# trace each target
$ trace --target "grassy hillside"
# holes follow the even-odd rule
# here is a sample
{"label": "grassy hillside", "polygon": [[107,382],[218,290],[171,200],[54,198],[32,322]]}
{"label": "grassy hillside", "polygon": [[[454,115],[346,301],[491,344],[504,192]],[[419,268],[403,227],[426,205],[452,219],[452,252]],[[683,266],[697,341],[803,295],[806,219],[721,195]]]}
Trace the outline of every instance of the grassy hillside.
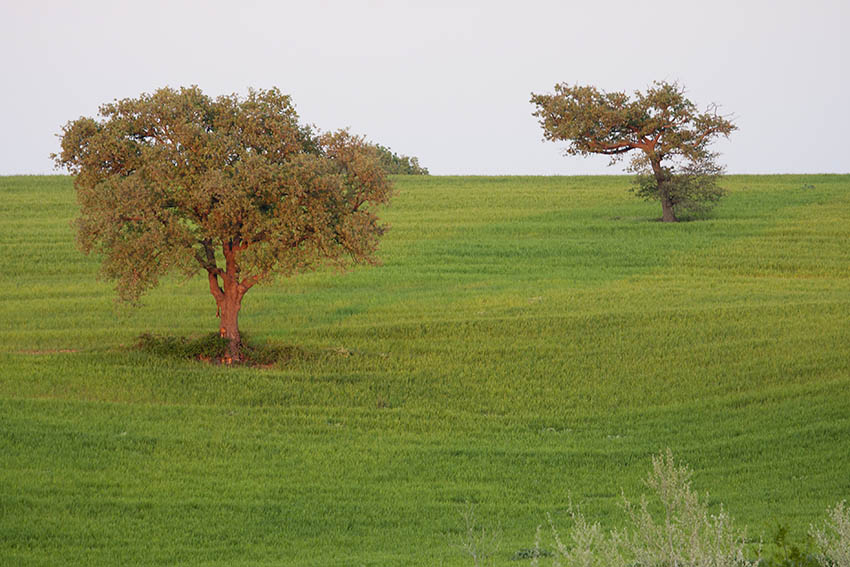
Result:
{"label": "grassy hillside", "polygon": [[75,215],[73,188],[68,177],[0,177],[0,510],[0,563],[27,565],[95,564],[306,565],[471,565],[459,549],[466,503],[474,503],[479,520],[501,530],[500,561],[532,545],[535,529],[548,512],[564,523],[568,499],[581,503],[585,515],[612,527],[620,523],[620,493],[639,494],[652,456],[667,447],[696,471],[694,485],[767,540],[780,522],[801,542],[807,527],[850,491],[850,176],[741,176],[728,179],[729,196],[708,220],[670,225],[655,222],[661,207],[631,198],[626,177],[398,178],[398,195],[383,215],[392,226],[382,246],[383,267],[313,274],[250,291],[242,307],[241,327],[253,340],[286,347],[292,358],[272,368],[226,368],[147,355],[133,348],[141,332],[196,336],[216,329],[215,306],[204,279],[170,280],[149,295],[139,311],[116,307],[110,285],[96,280],[98,261],[76,252],[70,222]]}

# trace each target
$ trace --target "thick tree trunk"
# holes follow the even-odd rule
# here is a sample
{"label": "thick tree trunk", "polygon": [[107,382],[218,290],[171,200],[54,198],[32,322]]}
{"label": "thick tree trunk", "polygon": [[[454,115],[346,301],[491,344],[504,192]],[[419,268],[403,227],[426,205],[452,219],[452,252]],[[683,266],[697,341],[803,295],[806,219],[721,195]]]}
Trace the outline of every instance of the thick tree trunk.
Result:
{"label": "thick tree trunk", "polygon": [[238,326],[238,314],[241,307],[241,296],[237,290],[231,291],[226,289],[222,299],[218,304],[220,320],[220,327],[219,332],[220,336],[229,340],[228,347],[228,355],[229,359],[225,359],[224,362],[241,362],[243,358],[241,337]]}
{"label": "thick tree trunk", "polygon": [[[228,363],[244,361],[241,337],[238,325],[238,317],[242,299],[248,288],[239,283],[234,275],[236,271],[231,262],[227,271],[223,272],[214,268],[208,272],[210,290],[216,302],[217,308],[217,314],[220,319],[219,332],[221,337],[228,339],[228,350],[223,362]],[[222,280],[222,285],[219,284],[219,275]]]}
{"label": "thick tree trunk", "polygon": [[673,206],[670,200],[665,194],[660,195],[662,207],[662,222],[677,222],[678,220],[674,213]]}

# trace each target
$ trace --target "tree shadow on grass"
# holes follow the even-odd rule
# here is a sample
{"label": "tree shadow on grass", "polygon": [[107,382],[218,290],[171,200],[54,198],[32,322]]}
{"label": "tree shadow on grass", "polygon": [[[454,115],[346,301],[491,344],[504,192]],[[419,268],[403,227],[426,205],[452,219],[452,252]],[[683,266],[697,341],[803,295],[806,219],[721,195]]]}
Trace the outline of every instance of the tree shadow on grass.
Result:
{"label": "tree shadow on grass", "polygon": [[[215,332],[196,337],[168,336],[144,333],[139,338],[136,344],[138,350],[158,357],[199,361],[211,364],[231,364],[228,349],[228,339],[220,336]],[[244,359],[239,365],[254,367],[269,367],[319,358],[323,354],[311,351],[299,346],[289,345],[262,344],[251,341],[243,332],[242,337]]]}

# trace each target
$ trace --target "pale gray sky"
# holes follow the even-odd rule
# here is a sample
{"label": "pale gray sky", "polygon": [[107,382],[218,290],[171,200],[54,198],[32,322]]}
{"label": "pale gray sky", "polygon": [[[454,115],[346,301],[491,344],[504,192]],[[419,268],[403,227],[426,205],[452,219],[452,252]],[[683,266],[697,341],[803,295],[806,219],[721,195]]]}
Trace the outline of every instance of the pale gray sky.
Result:
{"label": "pale gray sky", "polygon": [[210,96],[275,86],[292,95],[302,120],[325,130],[347,127],[403,154],[414,155],[435,174],[575,174],[620,173],[623,168],[606,166],[607,159],[563,157],[563,144],[545,143],[528,99],[531,92],[550,92],[556,82],[590,84],[606,90],[641,90],[656,80],[680,81],[700,108],[714,102],[734,118],[740,130],[716,146],[731,173],[849,172],[847,134],[850,130],[850,83],[848,79],[847,0],[707,0],[509,1],[283,1],[79,0],[75,1],[3,0],[0,6],[0,132],[0,174],[55,172],[47,155],[58,148],[56,135],[68,120],[95,115],[99,104],[168,86],[198,85]]}

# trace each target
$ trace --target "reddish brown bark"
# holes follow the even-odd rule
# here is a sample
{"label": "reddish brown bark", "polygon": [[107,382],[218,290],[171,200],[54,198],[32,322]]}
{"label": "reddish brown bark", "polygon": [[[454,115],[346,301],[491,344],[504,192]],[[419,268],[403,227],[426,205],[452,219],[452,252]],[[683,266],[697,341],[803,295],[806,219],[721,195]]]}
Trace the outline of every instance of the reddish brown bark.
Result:
{"label": "reddish brown bark", "polygon": [[228,347],[228,353],[229,359],[225,362],[241,362],[243,359],[242,344],[241,337],[238,325],[238,316],[241,305],[241,294],[225,292],[223,299],[218,305],[220,315],[220,336],[229,340]]}
{"label": "reddish brown bark", "polygon": [[227,243],[223,248],[226,269],[223,271],[216,267],[208,268],[210,290],[216,302],[217,308],[217,314],[220,320],[219,331],[220,336],[229,340],[228,345],[228,354],[223,362],[240,362],[244,360],[241,337],[238,325],[238,315],[241,308],[241,302],[244,295],[254,282],[244,284],[238,281],[237,247]]}

